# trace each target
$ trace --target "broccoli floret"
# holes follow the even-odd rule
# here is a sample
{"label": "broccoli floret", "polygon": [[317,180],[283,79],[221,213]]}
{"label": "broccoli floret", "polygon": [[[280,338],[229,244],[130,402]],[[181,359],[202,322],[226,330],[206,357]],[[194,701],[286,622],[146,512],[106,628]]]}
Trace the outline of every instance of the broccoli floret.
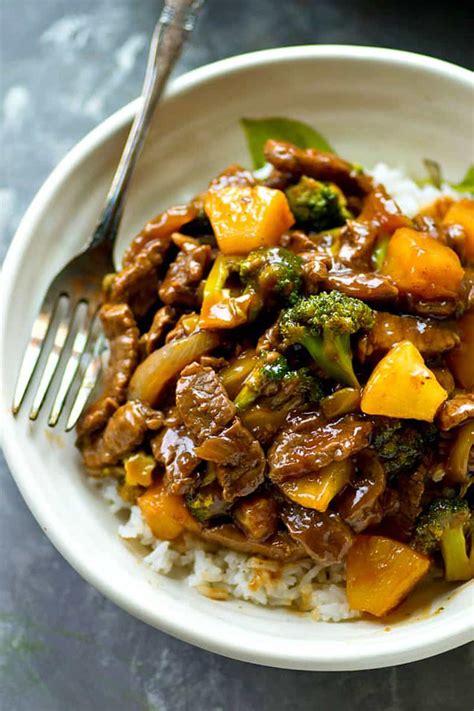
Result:
{"label": "broccoli floret", "polygon": [[280,354],[272,351],[266,351],[262,355],[258,362],[246,378],[242,387],[234,401],[237,409],[241,410],[246,408],[260,396],[268,393],[269,387],[282,380],[289,372],[289,367],[286,358]]}
{"label": "broccoli floret", "polygon": [[436,440],[437,434],[437,428],[433,425],[411,422],[406,422],[393,418],[377,418],[371,444],[371,448],[375,451],[382,463],[388,476],[392,476],[413,471],[420,463],[426,452],[431,450]]}
{"label": "broccoli floret", "polygon": [[239,272],[241,280],[247,290],[253,290],[260,295],[261,299],[266,302],[275,298],[287,300],[298,293],[302,284],[302,259],[288,250],[280,247],[270,247],[251,251],[246,258],[241,262]]}
{"label": "broccoli floret", "polygon": [[297,389],[301,394],[306,402],[317,403],[326,395],[321,382],[312,372],[308,367],[303,367],[290,373],[286,377],[287,383],[293,378],[297,383]]}
{"label": "broccoli floret", "polygon": [[286,402],[293,403],[302,401],[311,402],[318,402],[324,395],[320,380],[311,373],[310,369],[306,367],[291,371],[285,357],[275,352],[271,351],[264,353],[245,381],[234,402],[238,410],[243,410],[247,408],[256,400],[261,397],[272,397],[281,401],[281,405]]}
{"label": "broccoli floret", "polygon": [[229,511],[231,504],[223,499],[222,488],[216,481],[212,482],[199,488],[195,493],[186,495],[185,498],[186,504],[191,513],[199,522],[204,523],[213,518],[219,517],[224,515]]}
{"label": "broccoli floret", "polygon": [[[419,518],[412,543],[415,548],[426,554],[432,554],[439,546],[443,558],[445,570],[445,578],[449,581],[467,580],[474,577],[474,548],[472,544],[473,526],[473,516],[466,501],[459,498],[448,499],[441,498],[432,502],[428,509]],[[469,556],[467,550],[469,536],[471,540],[471,550]]]}
{"label": "broccoli floret", "polygon": [[318,232],[342,226],[352,216],[347,207],[346,200],[341,190],[332,183],[325,183],[303,176],[297,184],[287,189],[286,193],[289,204],[298,226]]}
{"label": "broccoli floret", "polygon": [[320,368],[336,381],[358,387],[359,384],[353,369],[350,336],[361,329],[370,329],[374,323],[374,315],[371,309],[363,302],[334,290],[328,293],[323,293],[302,298],[293,306],[282,312],[279,322],[279,328],[284,347],[299,343],[307,350]]}
{"label": "broccoli floret", "polygon": [[300,257],[281,247],[256,249],[244,257],[218,254],[205,284],[201,312],[201,325],[208,328],[234,328],[255,319],[264,306],[270,306],[282,301],[292,303],[297,297],[302,285],[302,261]]}

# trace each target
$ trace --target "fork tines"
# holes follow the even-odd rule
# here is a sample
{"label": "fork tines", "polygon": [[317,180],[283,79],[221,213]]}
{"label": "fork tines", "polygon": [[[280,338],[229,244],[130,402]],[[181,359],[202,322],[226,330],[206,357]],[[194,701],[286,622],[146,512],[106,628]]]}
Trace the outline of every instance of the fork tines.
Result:
{"label": "fork tines", "polygon": [[[46,360],[33,399],[29,415],[31,420],[36,420],[40,412],[57,373],[60,379],[47,422],[52,428],[56,425],[65,406],[68,395],[72,390],[76,382],[81,381],[69,411],[66,428],[66,432],[74,427],[99,376],[101,368],[101,354],[106,346],[100,331],[100,324],[97,314],[98,309],[84,299],[80,299],[74,302],[66,292],[51,296],[50,289],[35,320],[22,362],[16,384],[12,407],[13,413],[17,414],[28,391],[32,385],[39,362]],[[80,380],[80,370],[84,372]]]}

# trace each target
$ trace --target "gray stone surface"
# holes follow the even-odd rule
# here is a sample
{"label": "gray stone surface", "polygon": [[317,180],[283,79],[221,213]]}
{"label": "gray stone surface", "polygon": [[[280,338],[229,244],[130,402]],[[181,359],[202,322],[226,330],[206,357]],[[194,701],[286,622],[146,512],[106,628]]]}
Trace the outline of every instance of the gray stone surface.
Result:
{"label": "gray stone surface", "polygon": [[[315,709],[407,711],[411,709],[461,711],[472,707],[472,651],[465,647],[426,661],[397,668],[357,673],[304,673],[267,669],[228,660],[194,648],[145,626],[114,606],[80,578],[58,554],[35,523],[13,483],[4,460],[0,460],[0,709],[7,711],[119,710],[144,711],[217,711],[221,710],[280,711]],[[0,77],[2,93],[0,203],[1,257],[5,253],[22,213],[49,172],[73,144],[102,119],[138,94],[149,36],[161,3],[154,0],[0,0]],[[472,47],[466,23],[468,4],[459,2],[450,10],[445,3],[359,0],[239,0],[208,0],[204,16],[178,72],[233,54],[273,46],[310,43],[348,43],[381,45],[423,52],[469,66],[473,64]]]}

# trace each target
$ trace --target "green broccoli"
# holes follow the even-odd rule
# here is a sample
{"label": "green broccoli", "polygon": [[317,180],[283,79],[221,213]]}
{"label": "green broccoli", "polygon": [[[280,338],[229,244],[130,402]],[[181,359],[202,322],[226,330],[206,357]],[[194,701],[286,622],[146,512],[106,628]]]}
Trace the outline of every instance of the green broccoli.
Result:
{"label": "green broccoli", "polygon": [[346,200],[341,190],[334,184],[321,182],[303,175],[297,184],[287,189],[286,194],[291,210],[296,220],[297,226],[320,232],[342,226],[352,215],[347,208]]}
{"label": "green broccoli", "polygon": [[[458,498],[441,498],[433,501],[427,510],[419,517],[412,543],[413,547],[426,554],[430,554],[440,547],[445,569],[445,577],[447,581],[455,581],[468,580],[474,576],[474,547],[472,543],[473,531],[473,516],[468,504],[465,500]],[[470,540],[470,556],[467,551],[469,536]]]}
{"label": "green broccoli", "polygon": [[431,450],[436,441],[437,433],[437,428],[433,425],[411,421],[404,421],[394,418],[379,417],[375,420],[371,446],[382,463],[387,475],[392,476],[404,473],[409,473],[416,469],[426,452]]}
{"label": "green broccoli", "polygon": [[213,518],[223,516],[229,511],[231,504],[223,499],[222,488],[215,480],[210,483],[200,487],[193,493],[185,496],[185,501],[188,508],[191,513],[199,522],[204,523]]}
{"label": "green broccoli", "polygon": [[335,290],[328,293],[322,293],[300,299],[296,304],[282,312],[279,322],[279,328],[283,341],[283,346],[299,344],[307,350],[319,367],[335,380],[351,386],[360,387],[353,368],[350,336],[361,329],[370,329],[374,323],[373,311],[363,302]]}
{"label": "green broccoli", "polygon": [[273,351],[264,351],[259,360],[245,380],[241,389],[235,398],[234,402],[238,410],[245,409],[260,396],[268,393],[269,389],[272,390],[275,384],[287,376],[289,372],[289,367],[286,358],[282,355]]}
{"label": "green broccoli", "polygon": [[289,300],[300,291],[302,284],[302,259],[288,250],[280,247],[270,247],[252,251],[240,262],[239,275],[246,290],[252,290],[258,294],[263,302],[267,303],[275,298]]}
{"label": "green broccoli", "polygon": [[254,321],[264,306],[270,306],[279,301],[292,302],[297,296],[302,284],[302,262],[301,258],[285,249],[277,247],[254,250],[245,257],[218,254],[205,283],[201,313],[201,323],[209,323],[208,327],[234,328],[245,323]]}
{"label": "green broccoli", "polygon": [[303,367],[291,372],[285,377],[285,384],[288,384],[288,391],[294,383],[294,392],[300,394],[305,402],[314,403],[318,403],[326,394],[320,379],[314,375],[308,367]]}

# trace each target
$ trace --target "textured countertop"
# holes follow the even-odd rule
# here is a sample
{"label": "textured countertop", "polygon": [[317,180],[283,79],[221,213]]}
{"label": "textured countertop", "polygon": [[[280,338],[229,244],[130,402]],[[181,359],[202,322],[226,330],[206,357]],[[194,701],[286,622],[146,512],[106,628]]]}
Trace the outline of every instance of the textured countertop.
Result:
{"label": "textured countertop", "polygon": [[[411,709],[464,711],[472,707],[472,649],[465,647],[422,662],[391,669],[346,673],[311,673],[274,670],[228,660],[184,644],[150,628],[119,609],[81,579],[59,555],[32,518],[14,484],[4,460],[0,458],[0,709],[7,711],[136,711],[279,711],[319,709],[407,711]],[[44,179],[72,145],[100,121],[139,93],[147,45],[161,3],[155,0],[0,0],[1,162],[0,187],[0,226],[2,259],[23,212]],[[377,3],[366,0],[239,0],[208,0],[206,10],[177,73],[229,55],[273,46],[312,43],[347,43],[380,45],[422,52],[472,67],[472,47],[466,25],[468,3],[458,2],[452,13],[442,4],[396,0]]]}

